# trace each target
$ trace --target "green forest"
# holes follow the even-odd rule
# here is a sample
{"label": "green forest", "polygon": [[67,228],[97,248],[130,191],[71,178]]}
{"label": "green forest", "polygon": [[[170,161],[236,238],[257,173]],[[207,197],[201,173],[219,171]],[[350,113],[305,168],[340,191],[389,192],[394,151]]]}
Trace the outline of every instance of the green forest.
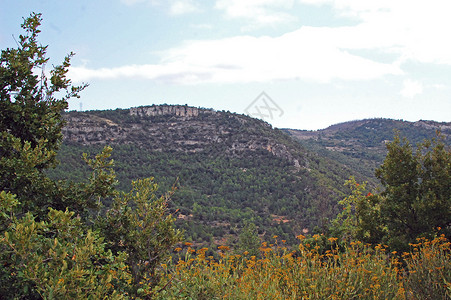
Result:
{"label": "green forest", "polygon": [[[92,155],[101,151],[106,139],[114,149],[111,157],[115,163],[114,169],[118,180],[117,190],[126,191],[130,189],[132,180],[153,176],[163,191],[171,189],[174,185],[177,189],[169,205],[171,211],[177,218],[176,227],[184,230],[188,241],[207,246],[217,244],[224,240],[234,243],[245,223],[250,222],[256,225],[260,236],[264,239],[278,234],[291,244],[296,242],[295,235],[303,230],[318,231],[338,213],[338,202],[348,190],[343,184],[352,174],[362,181],[367,178],[347,167],[309,151],[282,131],[273,128],[266,123],[249,117],[228,112],[216,112],[200,109],[199,115],[188,119],[172,115],[146,116],[131,115],[128,110],[119,109],[104,111],[72,112],[62,114],[66,121],[65,136],[57,158],[60,162],[57,168],[46,171],[54,180],[65,179],[80,183],[88,177],[89,169],[80,164],[80,157],[85,153]],[[91,128],[102,128],[95,133],[90,134]],[[160,106],[164,109],[175,106]]]}
{"label": "green forest", "polygon": [[[65,112],[70,98],[77,97],[88,85],[74,86],[67,76],[72,52],[47,75],[40,71],[48,64],[47,47],[38,43],[42,15],[34,13],[24,20],[17,47],[2,50],[0,64],[0,298],[5,299],[400,299],[449,299],[451,295],[450,239],[451,231],[451,150],[445,136],[440,133],[414,144],[399,132],[387,138],[386,153],[372,176],[334,160],[333,156],[320,156],[282,131],[273,129],[267,123],[222,111],[212,119],[211,113],[203,114],[183,130],[174,125],[170,139],[157,133],[156,140],[143,139],[139,146],[113,140],[80,144],[64,139],[71,114]],[[71,113],[78,118],[88,115],[88,122],[109,122],[118,133],[127,130],[127,124],[151,122],[157,127],[167,123],[167,116],[149,119],[128,115],[127,110],[82,113]],[[200,137],[182,152],[171,139],[182,140],[199,133],[200,123],[219,132],[216,143],[207,143]],[[169,151],[161,151],[161,144]]]}

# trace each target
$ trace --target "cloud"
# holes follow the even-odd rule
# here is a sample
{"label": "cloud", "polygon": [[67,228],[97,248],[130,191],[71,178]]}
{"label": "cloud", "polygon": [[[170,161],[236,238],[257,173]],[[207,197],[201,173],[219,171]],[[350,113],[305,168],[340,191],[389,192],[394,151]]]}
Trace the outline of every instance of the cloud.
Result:
{"label": "cloud", "polygon": [[220,10],[223,10],[228,18],[235,19],[246,19],[251,24],[245,28],[253,28],[290,22],[296,19],[289,13],[282,10],[289,10],[293,5],[295,0],[249,0],[245,1],[239,0],[217,0],[215,7]]}
{"label": "cloud", "polygon": [[404,80],[403,87],[400,93],[403,97],[408,98],[412,98],[419,94],[421,94],[423,91],[423,85],[421,82],[412,80],[410,79]]}
{"label": "cloud", "polygon": [[[213,82],[227,83],[238,82],[259,82],[300,79],[309,81],[328,82],[334,79],[351,80],[369,80],[390,75],[403,75],[403,64],[409,61],[432,64],[451,64],[451,40],[447,38],[451,20],[448,16],[451,6],[449,0],[433,0],[427,1],[415,0],[405,1],[381,0],[377,1],[355,0],[224,0],[216,0],[216,9],[222,10],[230,19],[244,19],[257,26],[278,24],[294,19],[289,10],[299,3],[306,5],[330,5],[338,17],[354,19],[354,25],[331,27],[324,26],[320,27],[303,26],[291,32],[275,37],[242,35],[223,39],[186,41],[181,45],[162,52],[158,63],[139,66],[132,65],[108,69],[92,70],[85,67],[72,68],[71,74],[78,80],[98,78],[140,77],[172,84],[193,84]],[[193,1],[172,1],[173,14],[188,12],[199,8]],[[406,80],[401,94],[410,98],[423,91],[421,84]],[[378,61],[377,54],[385,55],[384,61]]]}
{"label": "cloud", "polygon": [[127,66],[109,69],[91,70],[85,67],[72,67],[70,75],[73,80],[87,80],[94,78],[140,77],[172,84],[195,84],[212,82],[221,83],[231,83],[262,82],[300,79],[327,82],[333,79],[356,80],[365,80],[377,78],[390,74],[397,75],[403,72],[393,64],[380,63],[351,54],[335,45],[335,41],[325,32],[320,29],[312,27],[303,27],[298,30],[276,37],[264,37],[241,36],[215,40],[186,42],[183,46],[170,49],[161,53],[161,58],[158,64],[138,66]]}
{"label": "cloud", "polygon": [[175,1],[170,4],[169,13],[172,15],[179,15],[197,12],[201,11],[201,10],[198,5],[194,2],[190,0],[177,0],[179,1]]}
{"label": "cloud", "polygon": [[153,0],[121,0],[121,2],[129,6],[141,3],[146,3],[152,6],[157,6],[164,7],[170,15],[176,16],[181,15],[202,11],[199,4],[193,0],[173,0],[169,1]]}
{"label": "cloud", "polygon": [[[412,60],[424,63],[451,64],[451,40],[447,38],[448,30],[451,26],[451,20],[448,13],[451,9],[451,3],[447,0],[433,0],[429,1],[415,0],[399,0],[395,1],[389,0],[368,1],[362,0],[297,0],[305,4],[319,3],[332,6],[338,16],[355,19],[359,24],[348,29],[349,33],[345,35],[348,44],[344,47],[373,49],[378,48],[388,53],[393,53],[399,55],[399,64],[407,60]],[[355,37],[351,41],[350,37]]]}

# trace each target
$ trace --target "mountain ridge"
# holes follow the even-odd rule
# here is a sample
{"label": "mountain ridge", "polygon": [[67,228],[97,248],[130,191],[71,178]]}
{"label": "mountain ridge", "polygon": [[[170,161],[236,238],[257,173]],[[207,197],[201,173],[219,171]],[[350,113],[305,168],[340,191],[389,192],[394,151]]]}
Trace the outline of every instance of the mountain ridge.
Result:
{"label": "mountain ridge", "polygon": [[[133,179],[153,176],[161,186],[161,190],[168,190],[177,181],[178,190],[174,195],[171,208],[178,218],[178,226],[186,230],[188,239],[198,243],[220,243],[225,240],[235,238],[247,221],[257,225],[260,236],[265,238],[277,235],[286,240],[295,243],[295,236],[301,233],[312,232],[316,226],[322,227],[339,212],[337,203],[346,195],[347,190],[343,185],[350,175],[355,175],[359,181],[368,181],[373,188],[378,183],[367,170],[355,168],[349,161],[336,159],[336,153],[315,142],[312,138],[301,140],[294,135],[299,132],[274,128],[266,122],[243,115],[209,109],[191,107],[186,105],[152,105],[128,109],[78,112],[73,111],[63,114],[67,123],[63,130],[63,143],[59,156],[62,165],[49,173],[56,179],[66,178],[77,181],[84,180],[86,172],[79,163],[82,152],[97,153],[106,145],[112,145],[120,190],[127,190]],[[319,134],[320,140],[328,141],[324,134]]]}
{"label": "mountain ridge", "polygon": [[[63,128],[64,141],[71,143],[80,143],[84,145],[111,143],[129,143],[131,139],[140,144],[144,144],[143,136],[156,138],[161,137],[163,131],[172,138],[183,138],[161,143],[153,146],[147,142],[146,146],[155,151],[170,150],[192,152],[203,151],[206,144],[226,142],[230,137],[230,133],[223,124],[215,124],[215,118],[219,118],[223,112],[207,109],[178,105],[151,105],[132,108],[120,111],[120,115],[125,118],[128,110],[128,122],[119,125],[113,120],[95,114],[102,111],[92,111],[84,113],[70,112],[64,116],[68,125]],[[252,138],[247,138],[240,136],[231,143],[226,151],[233,152],[262,149],[266,150],[276,156],[288,159],[297,169],[301,168],[300,163],[287,148],[270,138],[266,139],[257,138],[258,132],[253,132]],[[249,122],[255,127],[255,120],[245,115],[229,114],[228,118],[234,118],[238,123],[233,126],[244,126]],[[259,124],[272,128],[267,122]],[[188,133],[177,134],[184,130]],[[161,126],[161,117],[165,120]],[[184,127],[189,124],[188,131]],[[133,123],[129,120],[137,121]]]}
{"label": "mountain ridge", "polygon": [[368,180],[373,183],[377,183],[374,173],[375,169],[381,164],[387,152],[385,144],[392,140],[394,135],[398,132],[403,137],[407,138],[414,146],[426,139],[436,138],[438,130],[447,145],[451,145],[451,122],[441,122],[420,120],[415,122],[382,118],[355,120],[332,125],[324,129],[313,131],[289,129],[282,130],[299,141],[303,146],[324,156],[337,161],[365,175]]}
{"label": "mountain ridge", "polygon": [[417,121],[406,121],[402,119],[380,118],[368,118],[364,119],[359,119],[342,122],[330,125],[325,128],[314,130],[309,130],[286,128],[282,128],[285,130],[295,130],[316,133],[314,132],[329,131],[335,131],[352,128],[353,127],[360,126],[372,121],[391,121],[398,122],[409,123],[414,126],[428,128],[426,129],[440,130],[447,133],[448,135],[451,134],[451,122],[442,122],[431,120],[423,120],[421,119]]}

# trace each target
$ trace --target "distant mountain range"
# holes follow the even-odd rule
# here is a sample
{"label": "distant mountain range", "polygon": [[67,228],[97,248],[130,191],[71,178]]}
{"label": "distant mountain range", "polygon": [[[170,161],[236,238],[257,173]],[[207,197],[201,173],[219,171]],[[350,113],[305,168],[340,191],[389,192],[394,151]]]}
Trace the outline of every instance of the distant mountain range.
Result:
{"label": "distant mountain range", "polygon": [[355,121],[334,125],[326,129],[317,131],[307,131],[288,129],[274,129],[268,123],[243,115],[185,106],[155,105],[126,109],[64,113],[67,124],[63,131],[64,141],[59,156],[61,164],[49,174],[55,178],[65,178],[77,181],[86,180],[87,168],[81,164],[81,153],[86,152],[92,154],[99,152],[104,145],[111,145],[114,150],[115,169],[120,183],[118,189],[129,190],[131,180],[153,176],[163,192],[177,182],[178,189],[171,203],[171,209],[178,218],[178,226],[186,230],[187,239],[197,243],[218,244],[234,239],[246,222],[251,222],[257,225],[259,235],[264,239],[276,235],[292,243],[300,232],[312,232],[315,227],[324,225],[337,214],[337,203],[348,192],[343,185],[346,179],[353,174],[360,181],[366,180],[373,186],[377,185],[373,171],[383,160],[385,153],[385,142],[391,140],[395,129],[415,143],[434,136],[439,128],[449,143],[451,132],[451,123],[440,123],[429,121],[409,122],[381,119]]}
{"label": "distant mountain range", "polygon": [[284,131],[299,141],[303,146],[312,151],[341,163],[362,174],[372,183],[377,183],[374,173],[375,170],[383,161],[387,152],[385,144],[393,139],[394,134],[398,132],[402,137],[406,137],[413,146],[420,143],[425,139],[431,139],[435,137],[438,130],[444,138],[446,143],[450,146],[451,140],[451,122],[419,121],[415,122],[387,119],[366,119],[362,120],[351,121],[333,125],[325,129],[314,131],[310,131],[290,129],[284,129]]}

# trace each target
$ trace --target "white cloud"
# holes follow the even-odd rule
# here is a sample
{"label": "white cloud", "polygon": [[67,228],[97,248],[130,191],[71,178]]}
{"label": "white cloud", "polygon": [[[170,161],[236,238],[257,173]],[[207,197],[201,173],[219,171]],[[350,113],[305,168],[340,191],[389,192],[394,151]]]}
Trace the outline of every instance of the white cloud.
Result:
{"label": "white cloud", "polygon": [[211,24],[202,23],[198,24],[190,24],[190,27],[198,30],[199,29],[207,30],[211,30],[213,29],[213,25]]}
{"label": "white cloud", "polygon": [[201,11],[201,10],[197,4],[191,0],[179,0],[171,3],[170,6],[169,11],[171,15],[179,15]]}
{"label": "white cloud", "polygon": [[234,19],[236,18],[249,20],[250,25],[245,28],[253,28],[289,22],[295,20],[294,16],[282,10],[288,10],[294,5],[294,0],[245,0],[247,1],[239,0],[216,0],[216,8],[224,11],[227,17]]}
{"label": "white cloud", "polygon": [[204,41],[191,41],[182,46],[162,52],[160,64],[139,66],[128,66],[110,69],[90,70],[85,67],[71,68],[71,77],[75,80],[87,80],[94,78],[141,77],[168,83],[183,84],[195,84],[209,82],[231,83],[240,82],[261,82],[299,79],[326,82],[336,78],[347,80],[365,80],[379,78],[388,74],[402,74],[401,70],[395,65],[375,62],[349,53],[337,47],[325,32],[313,27],[303,27],[299,30],[277,37],[263,37],[241,36],[223,39]]}
{"label": "white cloud", "polygon": [[451,18],[448,17],[451,10],[451,2],[447,0],[432,0],[428,1],[416,0],[380,0],[376,1],[368,0],[322,0],[318,1],[310,0],[298,0],[302,3],[307,4],[318,3],[332,5],[338,15],[353,18],[359,21],[359,25],[349,28],[349,32],[344,36],[348,39],[346,47],[355,48],[378,48],[384,51],[400,55],[400,64],[406,60],[413,60],[425,63],[438,63],[451,64],[451,40],[447,38],[449,29],[451,25]]}
{"label": "white cloud", "polygon": [[[386,75],[402,75],[403,62],[412,61],[423,63],[451,64],[451,39],[447,39],[451,21],[447,13],[451,10],[450,0],[432,0],[428,1],[416,0],[377,0],[280,0],[217,0],[215,7],[224,11],[229,18],[248,20],[253,26],[276,24],[295,18],[289,14],[291,8],[298,3],[309,5],[331,5],[337,15],[355,19],[357,25],[336,27],[304,27],[277,37],[262,37],[240,36],[224,39],[185,42],[185,44],[162,52],[160,62],[154,65],[132,66],[98,70],[90,70],[85,67],[73,68],[71,73],[76,79],[130,77],[137,76],[169,83],[192,84],[207,82],[257,82],[299,79],[327,82],[336,78],[347,80],[367,80],[382,77]],[[192,0],[167,2],[172,4],[172,14],[178,14],[199,8]],[[410,98],[422,92],[423,87],[418,82],[406,81],[402,94]],[[393,61],[383,63],[370,59],[373,52],[389,54]],[[359,57],[356,50],[365,50],[366,57]],[[141,0],[121,0],[135,2]]]}
{"label": "white cloud", "polygon": [[448,88],[448,86],[443,84],[434,84],[430,85],[431,88],[439,90],[444,90]]}
{"label": "white cloud", "polygon": [[170,15],[180,15],[203,11],[202,10],[199,4],[193,0],[173,0],[169,1],[153,0],[121,0],[121,2],[129,6],[141,3],[146,3],[152,6],[157,6],[164,7]]}
{"label": "white cloud", "polygon": [[403,97],[408,98],[412,98],[419,94],[421,94],[423,91],[423,85],[421,82],[412,80],[410,79],[405,79],[403,83],[403,87],[400,93]]}

